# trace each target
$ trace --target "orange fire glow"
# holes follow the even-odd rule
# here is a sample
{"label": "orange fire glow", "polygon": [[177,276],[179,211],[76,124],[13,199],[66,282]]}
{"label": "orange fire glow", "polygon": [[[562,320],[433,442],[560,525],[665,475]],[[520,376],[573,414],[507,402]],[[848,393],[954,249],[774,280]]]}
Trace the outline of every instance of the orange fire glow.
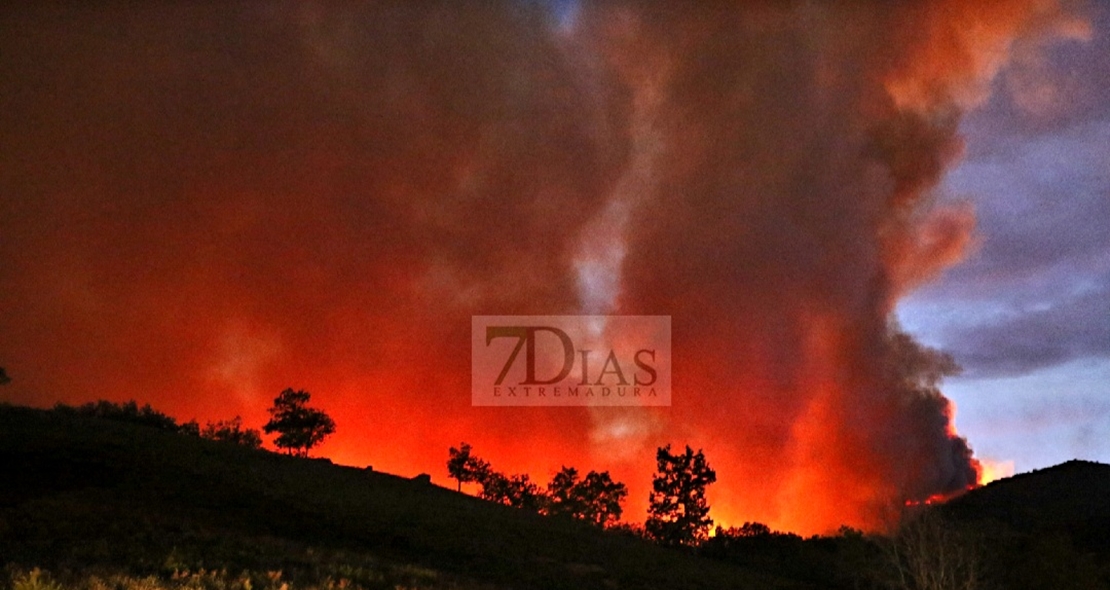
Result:
{"label": "orange fire glow", "polygon": [[978,485],[971,485],[964,489],[951,492],[934,494],[922,500],[916,500],[908,499],[903,503],[907,507],[928,506],[942,504],[960,496],[969,491],[976,488]]}
{"label": "orange fire glow", "polygon": [[980,468],[978,482],[979,485],[985,485],[994,481],[1014,476],[1015,464],[1013,460],[997,461],[989,459],[979,458]]}

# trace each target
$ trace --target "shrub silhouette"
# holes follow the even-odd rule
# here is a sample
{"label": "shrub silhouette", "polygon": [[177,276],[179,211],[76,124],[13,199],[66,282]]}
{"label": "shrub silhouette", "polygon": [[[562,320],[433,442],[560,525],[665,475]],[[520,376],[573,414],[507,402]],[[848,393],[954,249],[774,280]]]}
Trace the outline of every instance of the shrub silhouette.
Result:
{"label": "shrub silhouette", "polygon": [[199,425],[195,419],[190,420],[190,421],[180,424],[178,428],[178,432],[187,436],[200,437],[201,433]]}
{"label": "shrub silhouette", "polygon": [[243,428],[240,416],[235,416],[232,420],[208,422],[203,430],[199,431],[199,436],[206,439],[240,445],[255,449],[261,448],[262,442],[261,435],[258,429]]}
{"label": "shrub silhouette", "polygon": [[136,402],[132,400],[119,404],[104,400],[100,400],[75,407],[57,403],[54,410],[60,413],[69,413],[121,422],[130,423],[175,432],[182,432],[184,425],[179,426],[174,418],[152,408],[149,404],[139,407]]}
{"label": "shrub silhouette", "polygon": [[318,444],[335,431],[334,420],[324,412],[307,406],[311,394],[306,391],[289,388],[280,393],[269,410],[271,418],[262,428],[266,434],[279,433],[274,442],[276,446],[292,455],[307,457],[310,449]]}
{"label": "shrub silhouette", "polygon": [[35,568],[26,574],[13,576],[12,583],[12,590],[64,590],[63,586],[53,580],[50,575],[37,568]]}

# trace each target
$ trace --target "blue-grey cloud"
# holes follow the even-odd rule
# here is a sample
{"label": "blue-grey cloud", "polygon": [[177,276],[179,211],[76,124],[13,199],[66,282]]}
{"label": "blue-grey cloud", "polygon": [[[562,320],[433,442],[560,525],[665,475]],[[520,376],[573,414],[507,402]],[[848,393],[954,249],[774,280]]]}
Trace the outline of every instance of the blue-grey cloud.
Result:
{"label": "blue-grey cloud", "polygon": [[[919,291],[911,301],[918,329],[926,339],[953,353],[969,376],[987,377],[1019,375],[1091,356],[1106,356],[1110,350],[1110,137],[1110,43],[1110,7],[1096,7],[1092,39],[1055,45],[1041,64],[1015,65],[1001,74],[992,102],[970,115],[963,126],[968,135],[967,159],[946,179],[946,194],[973,201],[977,214],[976,247],[965,262],[947,272],[943,279]],[[1041,111],[1020,108],[1018,91],[1030,91],[1038,71],[1045,76],[1041,82],[1064,93],[1046,98]]]}
{"label": "blue-grey cloud", "polygon": [[1049,308],[1012,315],[992,324],[962,326],[948,331],[949,350],[967,371],[968,376],[1005,376],[1022,374],[1046,367],[1086,357],[1110,357],[1110,289],[1110,285],[1104,285],[1101,289],[1076,297],[1055,302]]}

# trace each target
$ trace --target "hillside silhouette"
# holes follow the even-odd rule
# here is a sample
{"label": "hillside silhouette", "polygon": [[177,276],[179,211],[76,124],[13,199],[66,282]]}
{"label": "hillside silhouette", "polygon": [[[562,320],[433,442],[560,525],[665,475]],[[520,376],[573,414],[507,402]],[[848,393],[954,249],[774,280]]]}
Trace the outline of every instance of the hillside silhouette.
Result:
{"label": "hillside silhouette", "polygon": [[1110,465],[1090,461],[1072,460],[1055,466],[1013,476],[973,490],[943,505],[942,510],[953,518],[963,522],[1001,525],[1014,532],[1038,536],[1061,535],[1067,537],[1079,550],[1100,554],[1110,563]]}
{"label": "hillside silhouette", "polygon": [[984,588],[1036,589],[1097,589],[1110,587],[1110,466],[1080,460],[991,483],[941,505],[909,510],[910,527],[890,537],[843,531],[839,536],[809,538],[773,531],[757,522],[719,533],[696,549],[664,549],[626,532],[600,530],[584,521],[546,516],[462,494],[417,476],[413,479],[183,434],[149,419],[150,423],[0,405],[0,563],[18,588],[61,590],[42,574],[78,589],[299,590],[301,588],[908,588],[898,582],[898,563],[890,561],[890,551],[911,530],[914,517],[940,527],[937,532],[981,568]]}
{"label": "hillside silhouette", "polygon": [[297,458],[121,422],[19,407],[0,406],[0,553],[10,567],[47,569],[52,572],[124,571],[137,576],[173,576],[195,571],[276,572],[295,587],[344,580],[369,588],[798,588],[807,586],[681,552],[664,550],[635,537],[606,531],[569,519],[544,517],[477,499],[430,483],[352,467],[336,466],[327,460]]}

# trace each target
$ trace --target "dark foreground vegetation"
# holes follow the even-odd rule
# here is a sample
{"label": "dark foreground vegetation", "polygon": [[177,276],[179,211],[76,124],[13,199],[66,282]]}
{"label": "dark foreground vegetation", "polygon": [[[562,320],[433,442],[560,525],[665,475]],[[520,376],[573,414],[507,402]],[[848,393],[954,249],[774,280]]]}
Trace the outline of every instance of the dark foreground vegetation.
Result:
{"label": "dark foreground vegetation", "polygon": [[314,587],[407,588],[796,588],[802,585],[680,552],[663,549],[631,536],[613,533],[571,518],[544,517],[416,480],[195,437],[125,421],[100,419],[76,413],[0,406],[0,552],[7,570],[1,584],[21,583],[20,590],[49,590],[51,583],[90,588],[137,588],[286,589]]}
{"label": "dark foreground vegetation", "polygon": [[101,411],[43,410],[0,406],[0,581],[0,587],[16,590],[193,588],[211,590],[293,590],[301,588],[925,588],[1107,588],[1110,583],[1110,466],[1077,461],[992,484],[947,504],[921,511],[892,538],[866,536],[848,529],[835,536],[808,538],[774,532],[756,523],[722,531],[693,547],[663,548],[642,538],[633,527],[607,531],[593,523],[556,514],[546,516],[469,496],[422,481],[262,450],[237,438],[242,426],[231,422],[211,426],[208,436],[186,436],[152,410]]}

